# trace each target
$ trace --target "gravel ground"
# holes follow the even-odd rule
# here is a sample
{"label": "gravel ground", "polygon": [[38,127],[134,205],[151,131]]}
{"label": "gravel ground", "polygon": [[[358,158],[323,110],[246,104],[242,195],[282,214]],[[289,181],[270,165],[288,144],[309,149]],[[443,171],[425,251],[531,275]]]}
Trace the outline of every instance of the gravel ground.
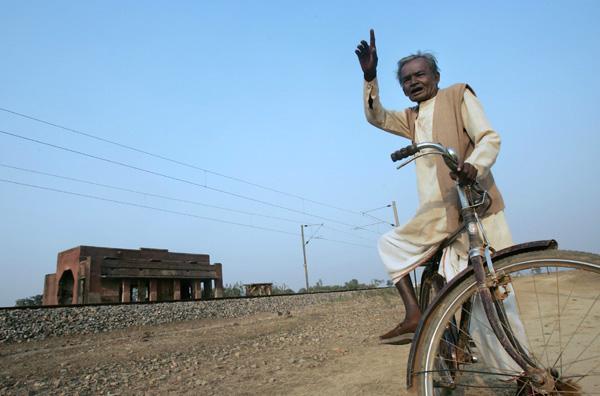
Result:
{"label": "gravel ground", "polygon": [[[181,321],[211,318],[235,318],[261,312],[283,313],[306,306],[346,298],[349,294],[342,292],[305,295],[290,295],[265,298],[212,300],[203,301],[147,304],[137,304],[57,308],[49,309],[21,309],[0,311],[0,343],[15,342],[44,339],[48,337],[75,334],[91,334],[136,326],[162,324]],[[355,293],[364,293],[369,291],[360,291]]]}
{"label": "gravel ground", "polygon": [[0,394],[185,394],[284,394],[301,395],[324,394],[404,394],[405,365],[409,347],[379,345],[376,336],[394,326],[402,317],[401,302],[392,289],[360,292],[238,300],[105,307],[63,308],[54,310],[6,311],[2,313],[2,336],[5,341],[0,346]]}

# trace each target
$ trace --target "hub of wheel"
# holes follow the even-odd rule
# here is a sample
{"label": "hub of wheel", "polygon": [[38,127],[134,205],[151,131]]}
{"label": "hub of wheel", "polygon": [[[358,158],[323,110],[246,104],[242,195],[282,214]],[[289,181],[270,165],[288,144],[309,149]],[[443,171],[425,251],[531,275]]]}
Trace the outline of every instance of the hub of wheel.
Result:
{"label": "hub of wheel", "polygon": [[549,394],[555,390],[555,380],[550,370],[540,369],[542,368],[534,368],[527,371],[526,377],[528,377],[531,382],[530,382],[536,392],[539,392],[543,394]]}

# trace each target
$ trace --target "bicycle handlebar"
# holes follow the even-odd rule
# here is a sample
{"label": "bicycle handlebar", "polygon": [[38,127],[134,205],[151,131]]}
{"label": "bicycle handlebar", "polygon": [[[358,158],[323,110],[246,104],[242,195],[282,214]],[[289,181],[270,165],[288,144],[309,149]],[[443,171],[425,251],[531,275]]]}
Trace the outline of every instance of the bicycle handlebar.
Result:
{"label": "bicycle handlebar", "polygon": [[412,144],[394,152],[391,154],[391,158],[393,162],[395,162],[403,159],[413,155],[417,152],[417,146],[416,144]]}
{"label": "bicycle handlebar", "polygon": [[434,151],[422,155],[431,154],[437,154],[442,155],[445,163],[452,171],[456,171],[457,166],[459,161],[457,153],[451,148],[447,148],[440,144],[431,142],[420,143],[412,144],[394,152],[391,155],[391,160],[395,162],[414,155],[425,149],[431,149]]}

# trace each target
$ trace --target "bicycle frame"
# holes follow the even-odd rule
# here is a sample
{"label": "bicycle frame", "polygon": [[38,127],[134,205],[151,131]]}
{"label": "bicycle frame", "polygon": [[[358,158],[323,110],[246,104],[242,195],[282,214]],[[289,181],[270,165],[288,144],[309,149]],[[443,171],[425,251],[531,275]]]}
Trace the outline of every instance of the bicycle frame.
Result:
{"label": "bicycle frame", "polygon": [[[448,282],[423,313],[421,323],[415,334],[409,355],[407,366],[407,379],[406,377],[407,388],[411,388],[413,384],[413,375],[420,370],[416,365],[415,356],[416,348],[423,334],[423,326],[427,324],[431,314],[438,301],[443,300],[455,287],[463,282],[473,274],[474,270],[472,266],[469,266],[458,274]],[[496,252],[492,256],[492,263],[515,255],[537,251],[552,250],[558,249],[558,243],[554,240],[540,240],[514,245]]]}
{"label": "bicycle frame", "polygon": [[539,374],[533,372],[537,369],[531,359],[527,359],[522,356],[517,349],[521,351],[524,349],[515,344],[517,341],[508,337],[501,324],[496,309],[495,300],[489,288],[502,286],[502,282],[495,272],[489,252],[489,248],[482,225],[479,220],[474,206],[467,197],[468,192],[468,188],[457,183],[456,185],[461,206],[461,212],[466,228],[469,239],[469,264],[473,269],[477,282],[478,294],[481,298],[486,315],[491,327],[502,346],[513,360],[527,373],[532,373],[531,376]]}
{"label": "bicycle frame", "polygon": [[[546,371],[537,367],[533,361],[525,352],[514,337],[509,337],[504,330],[502,320],[499,316],[497,310],[501,305],[496,297],[492,295],[491,289],[498,290],[498,288],[506,285],[511,281],[495,274],[490,251],[490,247],[482,225],[478,217],[476,208],[482,204],[487,194],[476,186],[463,186],[457,181],[456,186],[461,208],[461,214],[469,239],[469,267],[464,271],[470,274],[474,272],[477,284],[477,293],[480,297],[488,320],[495,335],[506,352],[521,368],[526,376],[540,389],[552,390],[554,386],[554,380]],[[435,154],[442,155],[445,163],[452,171],[456,171],[458,160],[456,153],[452,150],[435,143],[422,143],[409,146],[392,154],[393,161],[412,156],[412,158],[400,164],[398,169],[418,158],[425,155]],[[412,376],[415,371],[414,362],[415,349],[419,342],[420,330],[439,298],[458,281],[465,276],[458,275],[454,280],[446,285],[440,294],[431,304],[424,314],[412,344],[409,359],[407,373],[407,387],[412,387]],[[483,197],[480,203],[474,203],[471,198],[472,190],[483,192]],[[538,243],[538,247],[555,247],[556,243]],[[521,253],[521,249],[512,247],[513,254]],[[431,149],[434,151],[415,155],[424,149]],[[525,244],[524,249],[531,250],[531,244]],[[464,325],[461,319],[461,327]]]}

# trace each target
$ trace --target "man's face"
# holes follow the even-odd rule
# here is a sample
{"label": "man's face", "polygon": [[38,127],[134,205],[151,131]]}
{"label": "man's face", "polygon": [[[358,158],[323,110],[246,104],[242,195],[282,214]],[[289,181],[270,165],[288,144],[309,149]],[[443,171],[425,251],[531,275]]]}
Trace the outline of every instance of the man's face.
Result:
{"label": "man's face", "polygon": [[400,73],[401,77],[400,82],[404,93],[411,101],[419,103],[432,98],[437,94],[439,81],[440,77],[439,74],[434,74],[425,59],[421,58],[417,58],[410,61],[403,66]]}

